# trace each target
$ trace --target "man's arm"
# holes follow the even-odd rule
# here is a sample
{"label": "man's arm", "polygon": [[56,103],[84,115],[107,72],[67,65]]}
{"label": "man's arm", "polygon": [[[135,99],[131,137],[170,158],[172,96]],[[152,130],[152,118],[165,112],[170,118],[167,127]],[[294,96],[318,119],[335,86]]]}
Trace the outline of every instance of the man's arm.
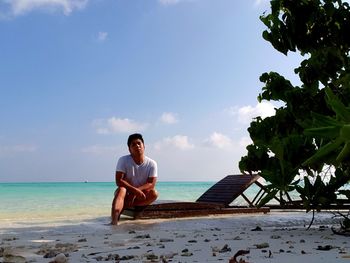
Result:
{"label": "man's arm", "polygon": [[157,182],[157,177],[149,177],[146,184],[143,185],[137,188],[142,191],[147,191],[151,190],[155,188],[156,180]]}
{"label": "man's arm", "polygon": [[124,179],[124,173],[119,171],[116,171],[115,177],[116,183],[118,187],[124,187],[129,191],[135,195],[139,198],[144,199],[146,198],[145,194],[140,189],[133,186],[125,180]]}

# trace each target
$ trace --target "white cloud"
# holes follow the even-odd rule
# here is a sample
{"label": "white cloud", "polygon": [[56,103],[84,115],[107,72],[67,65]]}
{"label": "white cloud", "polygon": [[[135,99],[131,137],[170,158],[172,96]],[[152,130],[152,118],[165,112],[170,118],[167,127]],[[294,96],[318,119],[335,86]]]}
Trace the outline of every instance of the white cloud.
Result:
{"label": "white cloud", "polygon": [[36,152],[37,148],[35,145],[19,144],[20,145],[5,146],[1,146],[0,144],[0,156],[10,155],[20,153]]}
{"label": "white cloud", "polygon": [[231,147],[233,146],[233,143],[231,139],[227,136],[223,134],[217,132],[213,132],[207,140],[205,140],[205,144],[211,147],[219,148],[221,149]]}
{"label": "white cloud", "polygon": [[80,9],[84,8],[88,2],[88,0],[1,0],[8,6],[10,10],[9,11],[12,15],[16,16],[25,14],[35,10],[56,11],[58,10],[63,12],[65,15],[69,15],[73,10]]}
{"label": "white cloud", "polygon": [[105,32],[101,31],[99,32],[98,33],[97,39],[99,42],[103,42],[107,39],[108,35],[108,32]]}
{"label": "white cloud", "polygon": [[168,112],[164,112],[161,116],[160,120],[162,120],[160,121],[166,124],[173,124],[178,122],[177,114],[172,113]]}
{"label": "white cloud", "polygon": [[260,116],[263,118],[265,118],[269,116],[273,116],[275,113],[275,109],[273,104],[272,103],[263,101],[263,102],[259,103],[255,106],[254,107],[249,105],[239,108],[232,108],[229,110],[231,114],[236,115],[237,115],[238,121],[241,123],[245,124],[249,124],[252,120],[252,119],[257,117]]}
{"label": "white cloud", "polygon": [[124,133],[139,132],[145,130],[147,126],[147,124],[143,123],[139,123],[133,120],[126,118],[122,119],[120,118],[112,117],[108,119],[96,120],[92,123],[97,129],[97,133],[102,134]]}
{"label": "white cloud", "polygon": [[194,145],[190,143],[188,137],[183,135],[177,135],[173,137],[168,137],[163,139],[163,140],[158,142],[155,144],[155,148],[158,150],[165,148],[172,147],[182,150],[189,150],[194,148]]}

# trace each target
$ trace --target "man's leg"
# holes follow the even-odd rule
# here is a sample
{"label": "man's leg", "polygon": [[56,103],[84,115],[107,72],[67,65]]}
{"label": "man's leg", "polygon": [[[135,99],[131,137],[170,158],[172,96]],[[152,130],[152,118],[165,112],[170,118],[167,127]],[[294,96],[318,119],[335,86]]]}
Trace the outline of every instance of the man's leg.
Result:
{"label": "man's leg", "polygon": [[145,206],[150,204],[156,200],[158,196],[158,192],[154,189],[149,190],[151,191],[144,192],[146,196],[146,199],[142,200],[138,200],[136,197],[134,200],[132,206]]}
{"label": "man's leg", "polygon": [[112,204],[111,215],[112,220],[111,223],[113,225],[117,225],[119,220],[120,215],[123,209],[125,197],[126,195],[126,188],[122,187],[119,187],[116,191]]}

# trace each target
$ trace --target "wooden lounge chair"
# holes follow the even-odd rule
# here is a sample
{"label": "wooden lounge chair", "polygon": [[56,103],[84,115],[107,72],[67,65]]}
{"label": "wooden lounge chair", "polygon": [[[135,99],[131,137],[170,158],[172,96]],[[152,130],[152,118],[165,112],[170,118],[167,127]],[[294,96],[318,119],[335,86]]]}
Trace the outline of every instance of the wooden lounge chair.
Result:
{"label": "wooden lounge chair", "polygon": [[[257,208],[256,203],[262,198],[263,192],[263,187],[258,181],[260,175],[228,175],[210,188],[194,202],[164,201],[158,201],[146,207],[135,207],[124,210],[123,214],[137,219],[160,218],[185,217],[200,216],[219,214],[250,213],[262,212],[265,213],[271,211],[266,207]],[[254,183],[260,187],[260,190],[251,202],[244,194],[245,190]],[[247,202],[248,206],[229,206],[238,196],[242,196]]]}

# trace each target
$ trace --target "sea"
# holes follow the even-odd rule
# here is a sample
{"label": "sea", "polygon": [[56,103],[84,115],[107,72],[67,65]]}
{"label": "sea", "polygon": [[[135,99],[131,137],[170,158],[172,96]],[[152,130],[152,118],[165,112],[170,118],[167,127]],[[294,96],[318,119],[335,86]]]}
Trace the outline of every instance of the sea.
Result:
{"label": "sea", "polygon": [[[33,183],[0,183],[0,224],[5,223],[22,221],[26,222],[38,220],[54,221],[63,220],[80,220],[85,221],[91,219],[103,217],[109,217],[111,209],[111,205],[116,187],[114,182],[37,182]],[[159,181],[156,188],[159,193],[159,200],[195,201],[199,197],[216,182],[163,182]],[[258,190],[254,184],[245,191],[246,196],[254,196]],[[237,199],[236,204],[245,201]]]}

